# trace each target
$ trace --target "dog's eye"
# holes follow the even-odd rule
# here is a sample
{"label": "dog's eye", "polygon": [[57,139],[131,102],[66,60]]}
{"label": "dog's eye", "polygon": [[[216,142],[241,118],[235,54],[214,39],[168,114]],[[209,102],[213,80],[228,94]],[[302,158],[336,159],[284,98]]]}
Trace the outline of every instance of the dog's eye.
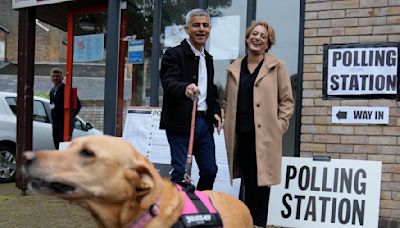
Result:
{"label": "dog's eye", "polygon": [[86,149],[82,149],[84,150],[81,150],[79,154],[81,155],[79,156],[86,157],[95,157],[95,154],[93,152]]}

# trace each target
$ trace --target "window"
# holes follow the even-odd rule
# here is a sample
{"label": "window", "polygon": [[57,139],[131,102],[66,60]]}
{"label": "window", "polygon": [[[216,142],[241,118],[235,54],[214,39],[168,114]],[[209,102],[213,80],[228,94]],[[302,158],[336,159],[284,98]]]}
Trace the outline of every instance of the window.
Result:
{"label": "window", "polygon": [[49,119],[46,112],[44,105],[41,101],[35,100],[33,104],[33,120],[36,121],[46,123],[50,123]]}
{"label": "window", "polygon": [[[225,95],[226,79],[227,74],[226,70],[232,62],[234,60],[245,55],[245,36],[247,9],[247,1],[237,0],[228,1],[210,0],[208,2],[208,10],[212,19],[212,32],[210,35],[206,48],[214,58],[214,82],[218,89],[219,97],[221,102]],[[216,48],[220,42],[230,45],[235,50],[230,58],[221,48]],[[229,34],[230,38],[223,37],[218,31],[230,25],[233,25],[235,35]],[[218,22],[222,22],[222,24],[218,26]]]}
{"label": "window", "polygon": [[[46,123],[50,123],[49,117],[47,115],[43,102],[36,100],[34,100],[33,107],[33,113],[32,117],[34,121],[36,121]],[[16,99],[13,97],[7,97],[5,99],[15,116],[17,115],[17,106]]]}
{"label": "window", "polygon": [[[296,100],[296,89],[295,85],[298,72],[298,53],[300,10],[300,1],[263,0],[262,0],[257,0],[256,20],[266,20],[274,29],[276,37],[276,44],[271,49],[271,54],[283,60],[287,64],[288,72],[291,78],[295,102]],[[290,120],[289,128],[283,139],[283,154],[286,156],[293,156],[295,152],[295,127],[296,110]]]}
{"label": "window", "polygon": [[85,131],[84,125],[83,124],[79,119],[75,118],[74,121],[74,129],[82,130]]}
{"label": "window", "polygon": [[9,97],[5,98],[5,99],[13,113],[14,113],[15,116],[17,112],[17,108],[16,99],[11,97]]}

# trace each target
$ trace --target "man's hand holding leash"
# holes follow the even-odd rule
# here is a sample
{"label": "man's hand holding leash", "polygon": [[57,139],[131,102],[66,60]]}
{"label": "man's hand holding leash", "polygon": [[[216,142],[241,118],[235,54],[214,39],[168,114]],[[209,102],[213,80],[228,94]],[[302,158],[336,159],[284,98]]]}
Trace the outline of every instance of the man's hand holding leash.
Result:
{"label": "man's hand holding leash", "polygon": [[[188,85],[185,90],[185,95],[189,98],[193,100],[199,95],[200,91],[198,86],[197,86],[193,83],[192,83]],[[216,120],[217,132],[219,134],[220,134],[222,127],[222,122],[221,118],[218,114],[214,114],[214,119]]]}
{"label": "man's hand holding leash", "polygon": [[199,95],[200,91],[198,86],[197,86],[193,83],[190,84],[186,87],[185,94],[187,97],[193,100],[194,100],[194,97]]}

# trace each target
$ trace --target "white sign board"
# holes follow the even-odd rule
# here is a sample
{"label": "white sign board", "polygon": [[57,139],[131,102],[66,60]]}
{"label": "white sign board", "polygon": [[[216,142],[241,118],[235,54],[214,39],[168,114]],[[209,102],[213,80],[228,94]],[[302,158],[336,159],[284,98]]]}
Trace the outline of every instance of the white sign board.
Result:
{"label": "white sign board", "polygon": [[62,3],[60,2],[73,1],[71,0],[12,0],[12,8],[14,9],[28,7],[42,5],[49,4]]}
{"label": "white sign board", "polygon": [[[156,168],[163,169],[166,167],[158,166],[160,164],[170,164],[171,161],[169,145],[167,140],[165,131],[159,129],[161,109],[146,109],[137,108],[135,109],[129,109],[127,113],[122,137],[130,143],[140,152],[151,160],[155,164]],[[214,137],[216,152],[216,160],[218,167],[218,171],[213,190],[227,193],[235,197],[238,197],[240,186],[240,180],[236,179],[231,187],[230,183],[229,172],[223,130],[219,136],[215,130]],[[194,156],[192,171],[192,179],[195,185],[199,179],[198,170]]]}
{"label": "white sign board", "polygon": [[329,161],[314,161],[310,158],[283,157],[282,164],[282,179],[280,185],[276,185],[271,187],[268,215],[268,224],[273,225],[287,227],[314,228],[378,228],[379,206],[381,179],[381,171],[382,165],[380,161],[345,160],[339,159],[333,159]]}
{"label": "white sign board", "polygon": [[364,43],[359,45],[348,46],[332,45],[324,48],[324,83],[326,96],[346,96],[373,95],[396,96],[398,92],[398,74],[399,48],[398,44],[383,46],[369,46]]}
{"label": "white sign board", "polygon": [[102,33],[98,34],[92,34],[88,35],[74,36],[74,43],[73,58],[74,62],[86,62],[103,60],[104,58],[104,39],[105,35]]}
{"label": "white sign board", "polygon": [[59,145],[59,151],[62,151],[68,148],[71,142],[69,141],[67,142],[60,142]]}
{"label": "white sign board", "polygon": [[240,38],[239,40],[240,30],[240,15],[233,15],[235,16],[211,17],[211,25],[212,27],[210,35],[210,45],[209,49],[211,54],[215,60],[221,60],[225,59],[230,60],[238,58],[239,54],[239,50],[240,44],[239,45]]}
{"label": "white sign board", "polygon": [[169,26],[165,26],[165,33],[164,31],[165,37],[164,44],[164,48],[170,47],[174,47],[178,45],[182,42],[182,40],[187,38],[189,37],[187,33],[186,33],[184,29],[184,25],[178,25],[174,23],[173,24]]}
{"label": "white sign board", "polygon": [[340,123],[363,124],[389,124],[389,107],[374,107],[352,106],[332,106],[332,123]]}

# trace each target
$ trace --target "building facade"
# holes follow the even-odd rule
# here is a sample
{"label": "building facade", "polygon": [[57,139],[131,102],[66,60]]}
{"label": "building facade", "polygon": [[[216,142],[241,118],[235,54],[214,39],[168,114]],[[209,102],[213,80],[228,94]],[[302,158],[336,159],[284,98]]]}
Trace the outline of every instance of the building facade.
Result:
{"label": "building facade", "polygon": [[[334,158],[342,159],[371,160],[382,161],[381,191],[380,202],[380,212],[381,224],[398,223],[400,217],[400,102],[395,99],[332,99],[326,100],[322,99],[323,81],[323,44],[362,44],[396,42],[400,42],[400,0],[335,0],[331,1],[319,0],[305,0],[304,27],[303,87],[302,98],[301,123],[301,137],[300,156],[309,157],[316,155],[328,155]],[[332,110],[333,106],[385,106],[390,108],[389,124],[385,125],[369,124],[332,124]]]}
{"label": "building facade", "polygon": [[[37,64],[44,64],[51,63],[55,64],[61,63],[65,63],[66,59],[66,45],[62,43],[67,39],[66,33],[56,28],[39,21],[37,21],[36,27],[35,60]],[[9,33],[7,37],[7,43],[5,46],[6,50],[5,61],[12,63],[17,63],[18,59],[18,11],[12,9],[12,1],[0,1],[0,25],[1,25],[8,29]]]}

